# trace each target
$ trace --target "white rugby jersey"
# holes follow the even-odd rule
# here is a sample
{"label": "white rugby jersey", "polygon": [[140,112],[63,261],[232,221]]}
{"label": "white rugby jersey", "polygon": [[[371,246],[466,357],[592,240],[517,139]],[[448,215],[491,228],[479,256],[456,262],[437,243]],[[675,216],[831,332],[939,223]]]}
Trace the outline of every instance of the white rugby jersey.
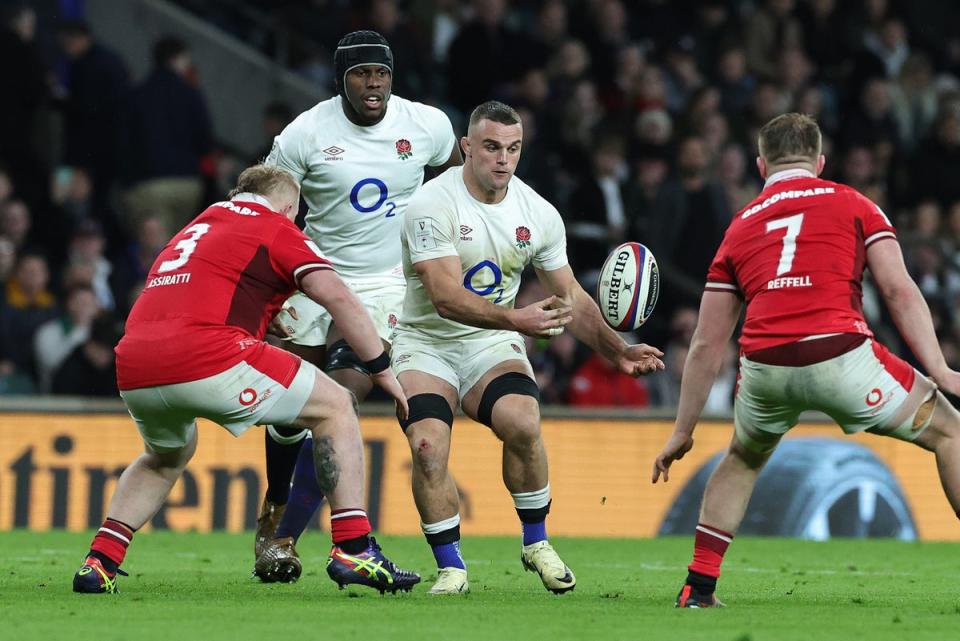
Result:
{"label": "white rugby jersey", "polygon": [[344,115],[340,96],[323,101],[299,116],[276,137],[266,163],[277,165],[295,177],[308,207],[305,232],[334,265],[338,273],[345,277],[370,276],[399,271],[400,247],[398,240],[407,203],[423,182],[425,165],[440,166],[448,160],[456,140],[450,120],[439,109],[392,95],[384,119],[373,126],[356,126]]}
{"label": "white rugby jersey", "polygon": [[424,185],[410,201],[402,235],[402,258],[407,287],[398,331],[411,330],[444,340],[456,340],[481,336],[500,331],[473,327],[440,317],[413,267],[415,263],[440,257],[459,256],[462,269],[463,287],[498,305],[513,307],[524,268],[532,262],[535,267],[549,272],[567,265],[565,227],[557,209],[515,176],[511,179],[505,198],[498,204],[484,204],[470,195],[463,181],[463,167],[454,167]]}

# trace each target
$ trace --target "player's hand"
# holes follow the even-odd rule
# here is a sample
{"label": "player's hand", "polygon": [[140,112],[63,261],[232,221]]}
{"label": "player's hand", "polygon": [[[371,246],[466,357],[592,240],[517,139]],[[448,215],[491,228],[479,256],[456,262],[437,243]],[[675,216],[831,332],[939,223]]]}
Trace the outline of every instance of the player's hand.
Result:
{"label": "player's hand", "polygon": [[669,478],[669,468],[674,461],[682,459],[684,455],[692,449],[694,442],[692,437],[688,434],[680,434],[674,432],[661,452],[656,458],[654,463],[652,475],[652,483],[656,484],[662,473],[664,482],[668,482]]}
{"label": "player's hand", "polygon": [[948,368],[943,372],[931,375],[940,390],[955,396],[960,396],[960,372]]}
{"label": "player's hand", "polygon": [[636,377],[664,369],[665,365],[660,358],[665,354],[657,348],[642,343],[634,345],[628,345],[618,356],[615,362],[620,371],[631,376]]}
{"label": "player's hand", "polygon": [[401,420],[407,420],[409,409],[406,397],[399,382],[391,369],[388,368],[380,372],[371,375],[371,380],[383,389],[395,400],[397,415]]}
{"label": "player's hand", "polygon": [[572,320],[572,307],[566,305],[556,296],[552,296],[522,308],[514,309],[512,313],[513,324],[517,331],[523,334],[535,337],[549,337],[561,334],[565,325]]}
{"label": "player's hand", "polygon": [[293,326],[289,324],[289,319],[298,320],[298,317],[295,308],[291,307],[287,307],[280,310],[272,320],[266,332],[282,339],[288,339],[294,334],[294,330]]}

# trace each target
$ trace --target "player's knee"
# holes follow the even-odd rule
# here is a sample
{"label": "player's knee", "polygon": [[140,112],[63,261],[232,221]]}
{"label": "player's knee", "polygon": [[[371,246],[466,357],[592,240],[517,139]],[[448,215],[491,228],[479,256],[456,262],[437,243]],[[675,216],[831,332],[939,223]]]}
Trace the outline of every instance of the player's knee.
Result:
{"label": "player's knee", "polygon": [[412,449],[414,466],[428,479],[435,480],[440,478],[445,474],[446,466],[446,446],[444,440],[432,435],[426,435],[413,438],[410,443]]}
{"label": "player's knee", "polygon": [[450,405],[444,397],[438,394],[428,393],[412,395],[408,400],[408,418],[400,421],[400,426],[406,434],[409,428],[421,421],[429,419],[438,420],[446,424],[448,428],[452,428],[453,420],[453,412]]}
{"label": "player's knee", "polygon": [[[527,375],[519,372],[509,372],[495,378],[489,382],[483,392],[477,411],[477,417],[481,423],[497,431],[493,418],[494,408],[502,398],[513,395],[529,397],[533,399],[534,411],[523,411],[524,416],[512,416],[510,422],[517,422],[517,428],[534,427],[539,434],[539,414],[538,410],[540,395],[536,382]],[[526,418],[536,418],[532,425]]]}
{"label": "player's knee", "polygon": [[498,432],[507,446],[513,449],[522,450],[529,450],[536,446],[541,440],[541,433],[539,415],[531,415],[517,416],[510,416],[508,429],[502,430]]}

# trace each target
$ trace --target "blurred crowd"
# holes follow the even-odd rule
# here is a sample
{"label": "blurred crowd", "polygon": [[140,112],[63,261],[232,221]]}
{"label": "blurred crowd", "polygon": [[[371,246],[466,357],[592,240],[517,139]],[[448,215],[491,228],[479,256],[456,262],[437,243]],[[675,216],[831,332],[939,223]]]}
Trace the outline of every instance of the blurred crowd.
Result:
{"label": "blurred crowd", "polygon": [[[618,375],[568,334],[528,346],[546,402],[584,406],[674,407],[706,270],[732,214],[753,198],[762,186],[754,166],[756,132],[765,121],[788,110],[815,115],[824,133],[825,177],[852,185],[880,205],[896,224],[910,270],[930,304],[944,351],[953,367],[960,365],[960,45],[960,7],[932,0],[538,0],[246,0],[177,0],[185,9],[285,62],[332,94],[332,53],[340,36],[357,28],[377,29],[390,41],[395,57],[394,93],[444,108],[461,134],[471,107],[488,98],[502,99],[522,113],[525,139],[518,175],[556,205],[566,220],[570,261],[588,291],[609,249],[625,239],[648,244],[660,263],[663,279],[660,303],[639,339],[666,348],[667,372],[639,381]],[[0,283],[0,392],[111,393],[109,349],[153,258],[169,237],[207,202],[221,198],[236,169],[258,158],[237,158],[228,140],[216,140],[187,43],[170,36],[154,44],[154,68],[145,78],[132,79],[123,60],[78,19],[39,25],[53,36],[43,40],[30,10],[14,6],[5,11],[0,40],[0,67],[10,90],[0,105]],[[892,349],[910,358],[868,280],[864,304],[871,326]],[[729,411],[736,379],[737,350],[734,344],[708,403],[708,411]],[[284,103],[272,103],[263,115],[264,149],[295,113]],[[517,304],[543,297],[534,278],[529,278]]]}

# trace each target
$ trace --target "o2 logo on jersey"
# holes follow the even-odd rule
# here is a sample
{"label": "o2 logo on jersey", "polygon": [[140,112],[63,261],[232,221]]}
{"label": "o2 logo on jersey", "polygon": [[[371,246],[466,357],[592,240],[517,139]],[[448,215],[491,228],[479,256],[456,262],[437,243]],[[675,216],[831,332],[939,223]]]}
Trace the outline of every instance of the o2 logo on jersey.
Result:
{"label": "o2 logo on jersey", "polygon": [[883,398],[883,392],[878,388],[873,388],[867,395],[865,400],[867,405],[871,407],[875,407],[880,403]]}
{"label": "o2 logo on jersey", "polygon": [[350,202],[354,209],[361,213],[369,213],[378,212],[382,206],[386,208],[385,218],[395,217],[396,202],[388,201],[389,193],[387,185],[378,178],[366,178],[357,182],[351,190],[350,195]]}
{"label": "o2 logo on jersey", "polygon": [[500,287],[502,280],[502,271],[497,264],[489,260],[484,260],[470,268],[464,275],[463,285],[469,291],[482,297],[487,297],[496,292],[496,299],[491,302],[498,305],[502,300],[505,287]]}

